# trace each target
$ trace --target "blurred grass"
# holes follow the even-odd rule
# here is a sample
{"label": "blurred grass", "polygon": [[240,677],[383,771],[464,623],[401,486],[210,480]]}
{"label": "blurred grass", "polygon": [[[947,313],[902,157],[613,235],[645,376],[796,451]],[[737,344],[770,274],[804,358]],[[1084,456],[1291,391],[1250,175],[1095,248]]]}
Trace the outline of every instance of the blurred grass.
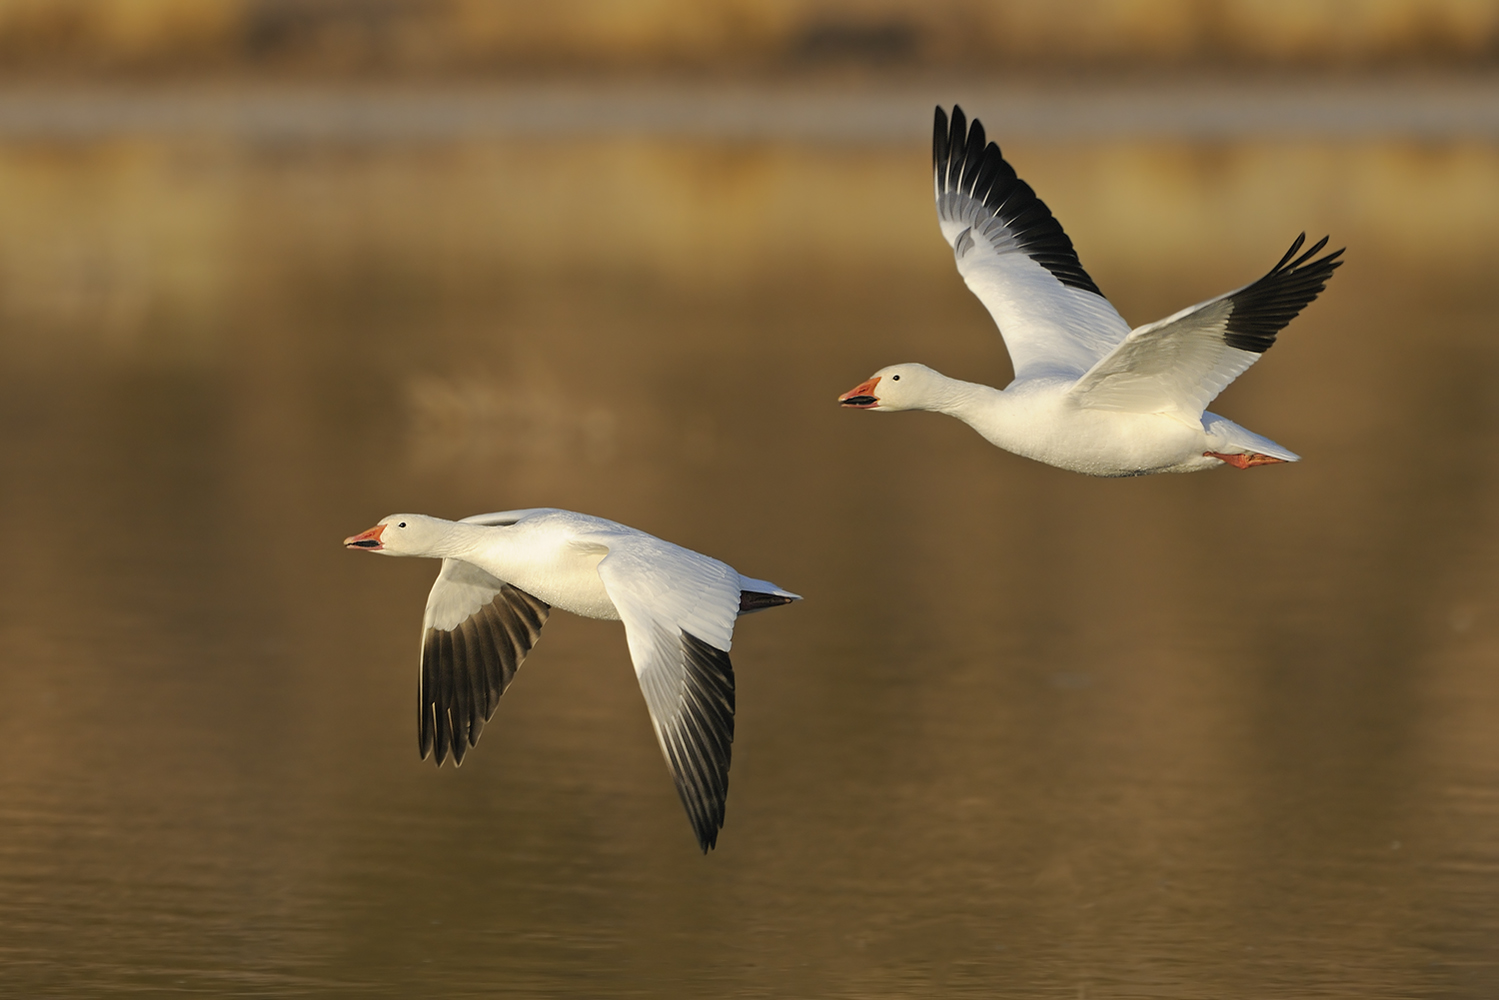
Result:
{"label": "blurred grass", "polygon": [[731,0],[710,5],[684,0],[583,0],[542,4],[510,0],[0,0],[0,64],[11,76],[222,72],[446,75],[589,71],[763,73],[842,67],[884,72],[903,69],[973,73],[1100,68],[1135,71],[1177,67],[1383,68],[1414,65],[1444,69],[1490,67],[1499,55],[1499,0],[1011,0],[952,0],[924,5],[882,0]]}
{"label": "blurred grass", "polygon": [[[72,352],[155,351],[142,337],[184,337],[168,353],[197,356],[213,338],[213,322],[249,281],[291,290],[330,267],[366,266],[436,287],[501,275],[522,282],[559,274],[619,274],[694,293],[729,294],[803,274],[834,275],[855,285],[881,274],[921,272],[947,276],[952,264],[931,221],[924,149],[637,140],[532,140],[467,142],[369,152],[124,139],[83,145],[22,144],[0,147],[0,303],[12,361]],[[1357,248],[1357,257],[1434,280],[1463,280],[1499,250],[1499,153],[1488,143],[1257,143],[1245,145],[1115,141],[1102,145],[1030,141],[1006,146],[1022,175],[1044,181],[1043,193],[1079,247],[1084,262],[1129,319],[1139,323],[1173,304],[1150,299],[1160,275],[1200,274],[1200,298],[1268,267],[1301,227]]]}

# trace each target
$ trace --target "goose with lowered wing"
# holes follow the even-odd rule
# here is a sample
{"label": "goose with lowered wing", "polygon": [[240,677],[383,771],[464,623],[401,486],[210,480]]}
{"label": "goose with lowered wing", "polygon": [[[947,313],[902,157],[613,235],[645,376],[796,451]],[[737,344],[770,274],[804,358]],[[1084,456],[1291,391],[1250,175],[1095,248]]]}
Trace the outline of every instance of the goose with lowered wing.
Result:
{"label": "goose with lowered wing", "polygon": [[767,581],[745,578],[727,564],[615,522],[566,510],[539,508],[478,515],[454,521],[417,514],[396,514],[343,541],[346,547],[390,555],[441,558],[443,563],[426,605],[419,685],[419,751],[441,765],[450,752],[457,767],[495,712],[500,696],[537,640],[553,606],[586,617],[621,621],[655,732],[702,851],[713,848],[724,821],[735,714],[735,678],[729,655],[734,625],[738,616],[801,599]]}

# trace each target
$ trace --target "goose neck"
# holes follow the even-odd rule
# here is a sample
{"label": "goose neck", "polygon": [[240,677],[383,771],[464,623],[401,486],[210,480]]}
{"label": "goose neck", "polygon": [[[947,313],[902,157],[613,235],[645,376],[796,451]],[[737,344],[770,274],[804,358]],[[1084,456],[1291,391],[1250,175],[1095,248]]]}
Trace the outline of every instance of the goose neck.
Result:
{"label": "goose neck", "polygon": [[968,421],[978,411],[992,409],[1001,393],[991,387],[975,383],[939,376],[940,380],[933,395],[931,409]]}
{"label": "goose neck", "polygon": [[492,548],[496,540],[493,532],[487,530],[482,526],[457,522],[448,522],[437,539],[430,554],[437,557],[462,559],[472,555],[481,548]]}

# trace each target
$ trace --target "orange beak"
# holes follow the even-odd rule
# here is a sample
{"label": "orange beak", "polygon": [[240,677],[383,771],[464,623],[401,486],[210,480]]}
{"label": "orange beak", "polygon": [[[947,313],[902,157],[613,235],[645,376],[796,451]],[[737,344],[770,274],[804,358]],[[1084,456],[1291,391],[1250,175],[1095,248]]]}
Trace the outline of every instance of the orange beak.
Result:
{"label": "orange beak", "polygon": [[381,537],[387,525],[381,524],[361,533],[346,538],[343,543],[347,548],[359,548],[377,551],[383,548]]}
{"label": "orange beak", "polygon": [[879,399],[874,394],[875,387],[880,380],[880,376],[875,376],[862,383],[839,397],[838,402],[843,406],[851,408],[872,408],[879,405]]}

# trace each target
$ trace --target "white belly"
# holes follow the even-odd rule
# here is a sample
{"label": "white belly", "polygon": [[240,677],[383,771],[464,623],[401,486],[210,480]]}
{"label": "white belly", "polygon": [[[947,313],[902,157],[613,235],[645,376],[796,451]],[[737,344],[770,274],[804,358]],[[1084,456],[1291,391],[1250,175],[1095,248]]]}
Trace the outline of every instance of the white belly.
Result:
{"label": "white belly", "polygon": [[1207,440],[1203,428],[1166,415],[1087,409],[1038,394],[1012,410],[1003,426],[987,427],[974,423],[975,429],[993,444],[1029,458],[1079,473],[1108,478],[1171,471],[1193,471],[1218,464],[1201,458]]}

